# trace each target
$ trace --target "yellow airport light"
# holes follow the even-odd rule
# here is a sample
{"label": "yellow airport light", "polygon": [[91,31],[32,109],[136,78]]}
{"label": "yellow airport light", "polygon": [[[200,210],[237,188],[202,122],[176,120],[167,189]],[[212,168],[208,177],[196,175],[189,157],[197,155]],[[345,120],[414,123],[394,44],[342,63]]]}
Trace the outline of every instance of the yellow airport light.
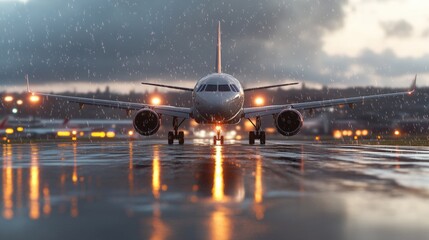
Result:
{"label": "yellow airport light", "polygon": [[339,139],[342,138],[342,134],[340,130],[335,130],[333,134],[333,136],[335,139]]}
{"label": "yellow airport light", "polygon": [[265,99],[264,98],[259,96],[260,97],[256,97],[254,101],[255,105],[258,106],[263,106],[265,102]]}
{"label": "yellow airport light", "polygon": [[76,135],[75,137],[74,135],[72,138],[72,141],[76,141],[77,139]]}
{"label": "yellow airport light", "polygon": [[77,131],[75,130],[73,130],[72,133],[72,135],[77,135]]}
{"label": "yellow airport light", "polygon": [[160,105],[161,103],[161,98],[159,97],[152,97],[151,102],[152,105]]}
{"label": "yellow airport light", "polygon": [[343,136],[348,136],[348,131],[347,130],[343,130],[342,133]]}
{"label": "yellow airport light", "polygon": [[400,131],[399,130],[395,130],[394,133],[395,136],[399,136],[400,135]]}
{"label": "yellow airport light", "polygon": [[320,141],[321,140],[320,136],[316,136],[315,139],[316,141]]}
{"label": "yellow airport light", "polygon": [[129,136],[131,136],[135,133],[131,130],[129,130],[128,133]]}
{"label": "yellow airport light", "polygon": [[5,96],[4,99],[5,102],[12,102],[14,100],[13,96],[7,95],[9,96]]}
{"label": "yellow airport light", "polygon": [[24,130],[24,128],[22,127],[17,127],[17,132],[23,132]]}
{"label": "yellow airport light", "polygon": [[57,134],[58,137],[68,137],[72,134],[68,131],[58,131]]}
{"label": "yellow airport light", "polygon": [[362,135],[362,131],[360,130],[356,130],[355,134],[357,135],[355,136],[361,136]]}
{"label": "yellow airport light", "polygon": [[114,138],[115,136],[115,132],[110,131],[106,133],[106,136],[109,138]]}
{"label": "yellow airport light", "polygon": [[35,103],[40,101],[40,97],[36,95],[31,95],[29,98],[30,102]]}
{"label": "yellow airport light", "polygon": [[23,100],[20,99],[16,101],[17,105],[22,105],[23,104]]}
{"label": "yellow airport light", "polygon": [[92,137],[104,138],[106,135],[106,133],[104,132],[92,132],[91,134],[91,138]]}
{"label": "yellow airport light", "polygon": [[358,138],[358,136],[354,136],[354,140],[357,140]]}
{"label": "yellow airport light", "polygon": [[363,136],[367,136],[368,134],[368,130],[364,129],[363,131],[362,129],[362,134]]}
{"label": "yellow airport light", "polygon": [[84,136],[84,132],[80,132],[79,134],[80,136]]}
{"label": "yellow airport light", "polygon": [[6,130],[5,128],[5,133],[8,134],[13,134],[14,133],[14,129],[12,128],[7,128]]}

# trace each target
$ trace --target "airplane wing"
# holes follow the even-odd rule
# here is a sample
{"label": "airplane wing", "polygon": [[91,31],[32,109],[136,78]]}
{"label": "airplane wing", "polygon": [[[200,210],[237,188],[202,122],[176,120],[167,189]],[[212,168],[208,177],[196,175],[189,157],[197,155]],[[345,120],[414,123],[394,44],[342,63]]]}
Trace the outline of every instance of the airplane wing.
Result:
{"label": "airplane wing", "polygon": [[191,88],[180,87],[174,86],[161,84],[149,83],[143,82],[140,84],[145,85],[154,86],[167,88],[179,90],[188,91],[192,91],[195,89]]}
{"label": "airplane wing", "polygon": [[284,105],[273,105],[269,106],[259,107],[244,108],[243,113],[243,117],[245,118],[260,117],[270,115],[277,114],[286,109],[306,110],[311,109],[321,108],[341,105],[350,104],[363,103],[367,101],[377,99],[389,97],[402,96],[411,95],[415,92],[416,86],[416,80],[417,76],[416,75],[409,90],[408,91],[391,93],[356,97],[335,99],[318,101],[305,102],[299,103],[295,103]]}
{"label": "airplane wing", "polygon": [[80,104],[81,106],[86,105],[90,105],[106,107],[122,109],[127,110],[139,110],[143,108],[148,108],[152,109],[159,114],[187,119],[190,118],[191,110],[190,108],[180,107],[161,105],[153,105],[138,103],[127,102],[121,101],[108,100],[88,98],[68,96],[44,93],[30,92],[32,94],[49,98],[61,99],[66,101]]}
{"label": "airplane wing", "polygon": [[259,87],[251,88],[247,88],[243,89],[244,92],[256,90],[258,90],[272,88],[286,86],[295,85],[300,83],[294,82],[296,83],[288,83],[282,84],[272,85]]}

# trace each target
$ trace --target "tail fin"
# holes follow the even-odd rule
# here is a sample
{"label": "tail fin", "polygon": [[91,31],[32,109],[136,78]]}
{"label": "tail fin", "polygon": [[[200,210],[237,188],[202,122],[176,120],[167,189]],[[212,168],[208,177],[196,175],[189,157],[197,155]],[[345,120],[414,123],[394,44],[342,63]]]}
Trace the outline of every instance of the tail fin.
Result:
{"label": "tail fin", "polygon": [[220,20],[218,23],[217,41],[217,46],[216,63],[216,71],[217,73],[221,73],[222,72],[221,59],[221,33]]}

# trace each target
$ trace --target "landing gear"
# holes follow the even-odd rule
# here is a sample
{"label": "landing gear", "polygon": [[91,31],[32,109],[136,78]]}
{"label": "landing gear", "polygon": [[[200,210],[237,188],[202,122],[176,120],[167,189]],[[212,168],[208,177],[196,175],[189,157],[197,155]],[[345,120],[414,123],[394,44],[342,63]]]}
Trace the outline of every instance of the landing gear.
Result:
{"label": "landing gear", "polygon": [[256,124],[250,119],[248,119],[252,124],[255,128],[256,131],[250,131],[249,134],[249,143],[250,145],[254,145],[255,144],[255,140],[258,139],[260,140],[260,144],[263,145],[266,143],[266,136],[265,131],[260,131],[261,125],[261,121],[260,117],[256,117]]}
{"label": "landing gear", "polygon": [[173,117],[173,123],[174,133],[173,131],[169,131],[168,134],[168,143],[169,145],[173,144],[175,139],[177,139],[179,144],[182,145],[184,144],[184,132],[182,131],[178,131],[178,129],[180,126],[185,120],[184,118],[179,124],[178,118],[177,117]]}
{"label": "landing gear", "polygon": [[216,136],[213,136],[213,144],[216,145],[218,140],[219,142],[220,140],[220,145],[223,145],[224,143],[224,136],[221,136],[220,134],[220,130],[221,132],[220,126],[217,126],[216,128],[217,132]]}

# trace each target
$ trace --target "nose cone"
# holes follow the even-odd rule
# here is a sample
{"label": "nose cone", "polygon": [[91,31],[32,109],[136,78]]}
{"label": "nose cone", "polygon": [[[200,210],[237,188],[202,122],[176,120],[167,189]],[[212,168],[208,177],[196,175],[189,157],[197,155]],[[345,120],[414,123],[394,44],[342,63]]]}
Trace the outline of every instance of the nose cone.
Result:
{"label": "nose cone", "polygon": [[242,104],[241,99],[239,93],[234,93],[230,92],[226,93],[218,93],[220,92],[212,93],[205,93],[196,95],[196,107],[198,111],[207,121],[212,122],[225,122],[230,120],[237,115],[238,111],[240,111]]}

